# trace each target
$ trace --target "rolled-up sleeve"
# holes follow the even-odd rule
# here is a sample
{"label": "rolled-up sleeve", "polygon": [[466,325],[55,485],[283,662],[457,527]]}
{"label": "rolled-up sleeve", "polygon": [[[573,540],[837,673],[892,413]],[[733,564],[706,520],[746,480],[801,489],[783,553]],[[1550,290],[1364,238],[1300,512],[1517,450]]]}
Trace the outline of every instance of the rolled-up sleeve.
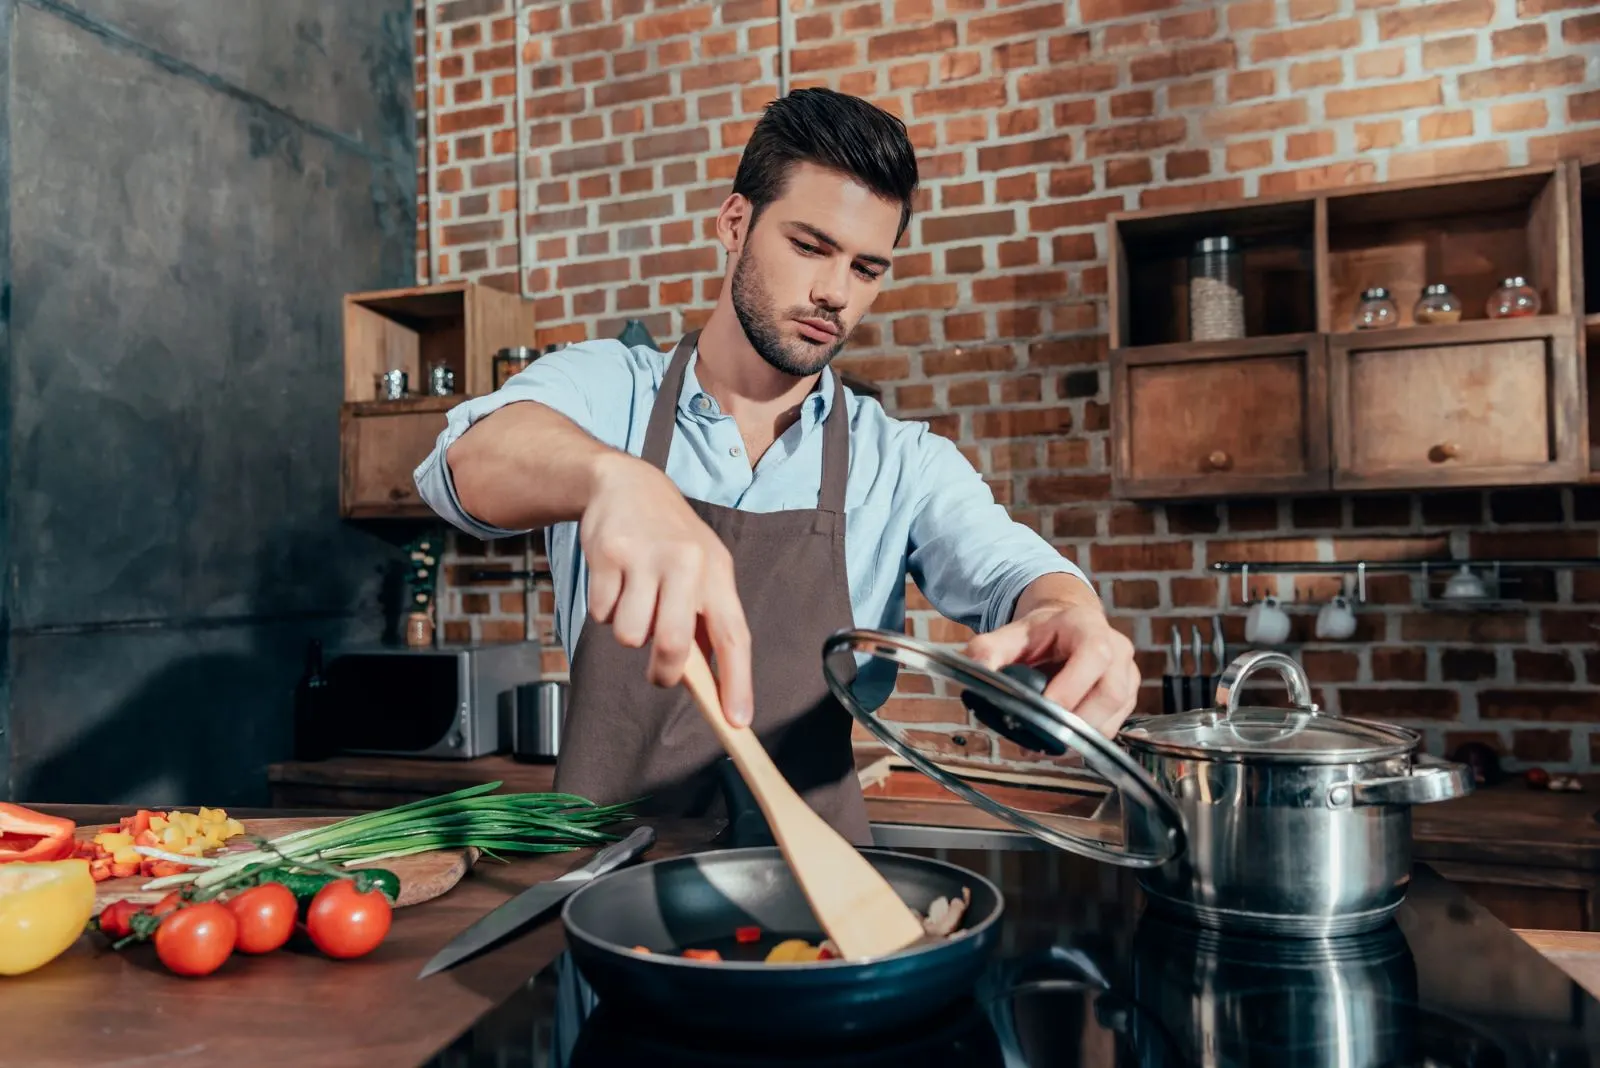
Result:
{"label": "rolled-up sleeve", "polygon": [[1070,574],[1088,583],[1087,576],[1032,529],[1012,519],[1004,507],[997,503],[982,477],[951,442],[923,428],[918,446],[918,502],[911,525],[908,570],[919,588],[940,613],[979,632],[989,632],[1009,622],[1018,599],[1028,585],[1048,573]]}
{"label": "rolled-up sleeve", "polygon": [[[624,447],[633,392],[632,360],[629,350],[617,341],[599,341],[573,345],[542,357],[491,394],[463,402],[447,412],[447,422],[431,452],[413,472],[419,495],[440,517],[465,533],[486,541],[526,533],[487,525],[461,507],[447,457],[448,448],[476,423],[509,404],[530,401],[544,404],[564,415],[603,443]],[[597,403],[595,398],[608,398],[608,403]]]}

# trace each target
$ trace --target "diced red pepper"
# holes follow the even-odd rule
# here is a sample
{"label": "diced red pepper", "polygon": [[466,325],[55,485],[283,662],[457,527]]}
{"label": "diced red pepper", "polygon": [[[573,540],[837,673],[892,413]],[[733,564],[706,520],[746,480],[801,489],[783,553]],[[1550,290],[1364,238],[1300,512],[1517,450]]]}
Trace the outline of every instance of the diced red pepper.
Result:
{"label": "diced red pepper", "polygon": [[742,944],[759,942],[761,935],[761,927],[752,925],[737,928],[735,934],[737,942]]}
{"label": "diced red pepper", "polygon": [[838,955],[827,945],[822,945],[819,950],[818,960],[838,959]]}
{"label": "diced red pepper", "polygon": [[684,958],[703,961],[721,961],[722,959],[720,952],[713,949],[686,949],[681,954]]}
{"label": "diced red pepper", "polygon": [[141,833],[150,829],[150,818],[161,814],[140,808],[133,817],[124,817],[125,832],[137,836]]}
{"label": "diced red pepper", "polygon": [[71,857],[76,849],[74,835],[77,826],[72,820],[39,813],[12,803],[0,802],[0,862],[43,863]]}

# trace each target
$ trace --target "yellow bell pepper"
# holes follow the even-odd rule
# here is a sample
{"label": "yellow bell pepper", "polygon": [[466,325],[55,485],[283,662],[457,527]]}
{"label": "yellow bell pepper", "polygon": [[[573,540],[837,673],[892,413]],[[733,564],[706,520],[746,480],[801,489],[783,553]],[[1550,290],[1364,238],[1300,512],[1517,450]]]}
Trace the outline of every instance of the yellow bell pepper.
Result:
{"label": "yellow bell pepper", "polygon": [[74,858],[46,863],[14,863],[0,866],[0,975],[21,975],[49,963],[71,946],[83,932],[93,912],[96,888],[86,859]]}

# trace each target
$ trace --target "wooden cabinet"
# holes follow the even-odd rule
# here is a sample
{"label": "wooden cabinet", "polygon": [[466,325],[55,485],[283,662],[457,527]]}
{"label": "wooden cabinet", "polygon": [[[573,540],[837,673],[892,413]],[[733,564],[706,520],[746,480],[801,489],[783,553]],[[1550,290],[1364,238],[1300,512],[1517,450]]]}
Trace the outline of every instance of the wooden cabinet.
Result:
{"label": "wooden cabinet", "polygon": [[[344,299],[344,353],[345,395],[341,413],[340,515],[357,519],[430,517],[433,513],[417,494],[412,473],[433,447],[446,422],[445,412],[467,398],[493,391],[493,355],[502,348],[535,344],[534,306],[517,295],[472,282],[463,282],[346,295]],[[409,396],[395,401],[377,399],[379,375],[392,369],[406,372]],[[428,396],[430,370],[440,364],[454,371],[455,395]]]}
{"label": "wooden cabinet", "polygon": [[[1584,349],[1583,240],[1577,218],[1592,201],[1579,194],[1600,182],[1571,162],[1487,174],[1331,190],[1319,194],[1113,216],[1111,249],[1112,444],[1115,494],[1134,499],[1174,499],[1310,492],[1501,486],[1582,481],[1588,476],[1590,436]],[[1226,341],[1192,339],[1188,256],[1203,240],[1227,237],[1237,256],[1235,281],[1228,286],[1244,336]],[[1525,319],[1489,320],[1485,305],[1502,278],[1523,277],[1540,293],[1541,314]],[[1426,285],[1449,285],[1462,311],[1458,322],[1417,324],[1412,313]],[[1386,288],[1398,313],[1393,326],[1355,332],[1355,311],[1365,291]]]}
{"label": "wooden cabinet", "polygon": [[1569,319],[1554,317],[1335,336],[1330,342],[1334,489],[1381,489],[1429,486],[1549,483],[1580,480],[1588,463],[1583,451],[1576,336]]}
{"label": "wooden cabinet", "polygon": [[1317,335],[1300,335],[1247,341],[1152,347],[1116,354],[1112,361],[1113,393],[1119,405],[1117,416],[1126,432],[1118,436],[1113,459],[1115,493],[1128,498],[1184,497],[1201,493],[1253,494],[1315,490],[1328,482],[1327,380],[1325,344]]}
{"label": "wooden cabinet", "polygon": [[413,472],[432,449],[446,422],[446,410],[461,400],[457,398],[420,398],[394,402],[367,402],[345,405],[341,417],[341,514],[348,518],[415,518],[431,516],[432,511],[417,493]]}

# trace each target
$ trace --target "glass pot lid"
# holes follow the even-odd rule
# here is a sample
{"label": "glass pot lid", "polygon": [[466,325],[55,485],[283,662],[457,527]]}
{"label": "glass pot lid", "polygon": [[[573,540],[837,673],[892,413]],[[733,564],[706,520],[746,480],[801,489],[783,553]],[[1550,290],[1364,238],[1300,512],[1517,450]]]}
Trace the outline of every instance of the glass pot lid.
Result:
{"label": "glass pot lid", "polygon": [[[1223,671],[1216,688],[1216,707],[1169,715],[1138,717],[1128,720],[1118,737],[1127,747],[1166,755],[1233,762],[1311,764],[1364,762],[1405,755],[1415,749],[1421,739],[1415,732],[1393,726],[1321,714],[1311,698],[1309,681],[1296,660],[1277,651],[1252,651],[1237,658]],[[1257,671],[1271,668],[1287,684],[1291,708],[1239,706],[1240,692],[1246,679]]]}
{"label": "glass pot lid", "polygon": [[[852,628],[832,634],[823,645],[823,669],[831,692],[861,725],[912,766],[972,805],[1060,849],[1127,867],[1156,868],[1181,854],[1187,845],[1181,815],[1175,803],[1128,753],[1069,711],[1042,696],[1044,675],[1025,667],[993,671],[958,652],[891,631]],[[966,724],[969,714],[1002,739],[1046,758],[1079,758],[1089,774],[1051,776],[1062,784],[1043,809],[1020,799],[1017,780],[1025,777],[923,748],[931,741],[952,736],[926,730],[926,714]],[[902,668],[927,676],[916,688],[927,691],[929,710],[905,719],[887,700]],[[883,690],[872,708],[865,707],[860,691]]]}

